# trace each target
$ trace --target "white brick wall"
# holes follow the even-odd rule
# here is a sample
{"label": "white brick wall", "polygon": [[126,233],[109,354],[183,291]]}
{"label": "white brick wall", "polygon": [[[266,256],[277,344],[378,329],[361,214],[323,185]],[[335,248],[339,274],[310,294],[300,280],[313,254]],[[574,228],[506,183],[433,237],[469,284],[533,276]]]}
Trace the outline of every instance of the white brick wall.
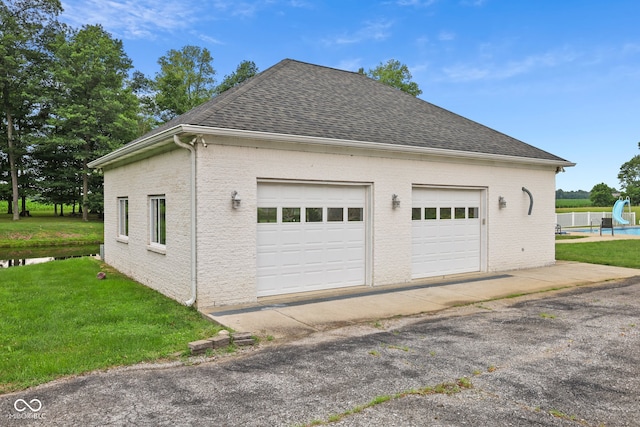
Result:
{"label": "white brick wall", "polygon": [[[336,154],[234,146],[238,141],[224,138],[208,139],[208,148],[198,148],[198,186],[199,218],[198,247],[199,265],[198,274],[199,288],[198,299],[201,306],[230,304],[255,301],[256,267],[256,229],[257,183],[259,179],[279,179],[297,181],[322,181],[371,183],[373,206],[373,263],[371,271],[373,286],[411,281],[411,193],[413,185],[470,186],[487,188],[487,230],[486,271],[498,271],[554,264],[554,238],[555,174],[552,167],[509,167],[493,163],[479,164],[446,163],[426,159],[416,160],[356,156],[352,153]],[[242,199],[240,210],[231,209],[231,191],[237,191]],[[534,196],[533,214],[528,217],[529,196],[521,190],[524,185]],[[401,208],[393,210],[390,199],[394,193],[401,199]],[[498,209],[498,195],[504,196],[508,204],[506,209]]]}
{"label": "white brick wall", "polygon": [[[190,299],[190,249],[189,175],[190,171],[189,152],[183,149],[176,150],[111,170],[104,170],[105,184],[105,261],[134,279],[175,299],[182,302]],[[149,236],[149,196],[166,194],[167,222],[167,234],[166,253],[162,254],[148,250]],[[117,197],[129,197],[129,238],[127,244],[117,239]]]}
{"label": "white brick wall", "polygon": [[[263,147],[272,145],[274,149],[251,147],[241,140],[219,137],[207,137],[208,147],[197,147],[198,249],[198,306],[203,307],[256,301],[256,213],[258,180],[326,181],[370,184],[373,209],[372,241],[373,245],[371,272],[373,285],[409,282],[411,277],[411,194],[413,185],[455,186],[487,189],[485,270],[498,271],[554,264],[554,237],[555,175],[553,167],[514,167],[503,163],[446,161],[416,156],[412,158],[369,157],[344,149],[341,154],[329,153],[321,149],[311,152],[285,150],[286,145],[263,142],[255,143]],[[138,280],[182,302],[189,298],[189,151],[182,149],[105,172],[105,249],[107,262]],[[147,195],[167,193],[167,254],[161,255],[147,251]],[[130,237],[128,245],[116,241],[116,199],[120,196],[128,196],[130,205]],[[231,191],[237,191],[242,200],[240,209],[232,209]],[[534,199],[533,213],[528,217],[529,197],[522,190],[523,185],[532,192]],[[391,209],[391,196],[395,193],[401,199],[400,209]],[[507,199],[507,209],[498,209],[498,196]]]}

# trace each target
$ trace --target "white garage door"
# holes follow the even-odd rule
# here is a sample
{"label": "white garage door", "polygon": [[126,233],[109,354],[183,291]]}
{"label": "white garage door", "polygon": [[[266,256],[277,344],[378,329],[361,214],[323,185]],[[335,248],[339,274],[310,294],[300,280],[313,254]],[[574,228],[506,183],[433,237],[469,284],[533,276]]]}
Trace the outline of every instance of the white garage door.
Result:
{"label": "white garage door", "polygon": [[264,296],[359,285],[365,284],[365,247],[366,235],[365,228],[366,190],[365,186],[267,183],[259,183],[258,188],[257,233],[257,296]]}
{"label": "white garage door", "polygon": [[412,199],[412,278],[420,278],[480,271],[481,265],[481,223],[480,212],[482,191],[462,189],[433,189],[414,187]]}

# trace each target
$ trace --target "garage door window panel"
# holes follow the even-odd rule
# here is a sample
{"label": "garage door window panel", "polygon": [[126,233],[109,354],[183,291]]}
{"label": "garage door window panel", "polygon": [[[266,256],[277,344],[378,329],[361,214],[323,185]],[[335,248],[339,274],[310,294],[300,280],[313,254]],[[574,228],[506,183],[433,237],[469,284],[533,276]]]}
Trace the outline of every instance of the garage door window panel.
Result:
{"label": "garage door window panel", "polygon": [[437,208],[433,207],[428,207],[424,209],[425,213],[425,220],[436,220],[437,218]]}
{"label": "garage door window panel", "polygon": [[315,207],[316,208],[306,208],[305,211],[306,214],[305,219],[307,223],[318,222],[322,222],[323,220],[323,208],[319,208]]}
{"label": "garage door window panel", "polygon": [[363,221],[363,208],[348,208],[348,221],[351,222],[359,222]]}
{"label": "garage door window panel", "polygon": [[333,208],[329,207],[331,208],[327,208],[327,221],[330,222],[343,222],[344,220],[344,209],[342,208]]}
{"label": "garage door window panel", "polygon": [[466,219],[466,207],[456,207],[454,210],[455,219]]}
{"label": "garage door window panel", "polygon": [[412,220],[417,221],[415,220],[419,220],[423,219],[421,217],[422,209],[420,208],[412,208]]}
{"label": "garage door window panel", "polygon": [[449,207],[441,207],[440,210],[440,220],[445,220],[452,219],[452,209]]}
{"label": "garage door window panel", "polygon": [[301,220],[301,208],[282,208],[282,222],[285,223],[299,223]]}
{"label": "garage door window panel", "polygon": [[277,208],[273,207],[274,208],[268,207],[259,207],[257,210],[257,223],[277,223]]}

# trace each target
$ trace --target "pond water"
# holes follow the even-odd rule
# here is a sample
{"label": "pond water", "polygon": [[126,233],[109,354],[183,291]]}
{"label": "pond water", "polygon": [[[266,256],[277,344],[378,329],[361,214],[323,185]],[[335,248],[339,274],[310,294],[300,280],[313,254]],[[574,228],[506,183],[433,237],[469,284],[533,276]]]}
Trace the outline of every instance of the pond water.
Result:
{"label": "pond water", "polygon": [[90,256],[95,256],[100,253],[100,245],[90,245],[88,246],[67,246],[26,248],[16,249],[0,249],[0,268],[4,268],[18,266],[30,265],[77,257]]}

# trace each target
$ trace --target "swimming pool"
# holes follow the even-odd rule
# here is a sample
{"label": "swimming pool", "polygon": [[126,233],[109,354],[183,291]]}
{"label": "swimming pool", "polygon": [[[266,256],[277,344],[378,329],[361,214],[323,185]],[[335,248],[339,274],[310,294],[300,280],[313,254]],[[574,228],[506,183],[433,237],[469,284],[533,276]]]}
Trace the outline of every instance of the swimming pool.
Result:
{"label": "swimming pool", "polygon": [[[614,227],[614,234],[629,235],[640,235],[640,227],[628,226],[630,227]],[[578,232],[583,232],[588,233],[590,232],[599,234],[600,230],[599,227],[594,227],[591,229],[587,228],[575,229],[563,229],[569,233],[573,231]],[[610,229],[603,229],[602,232],[604,234],[606,233],[611,234]]]}

